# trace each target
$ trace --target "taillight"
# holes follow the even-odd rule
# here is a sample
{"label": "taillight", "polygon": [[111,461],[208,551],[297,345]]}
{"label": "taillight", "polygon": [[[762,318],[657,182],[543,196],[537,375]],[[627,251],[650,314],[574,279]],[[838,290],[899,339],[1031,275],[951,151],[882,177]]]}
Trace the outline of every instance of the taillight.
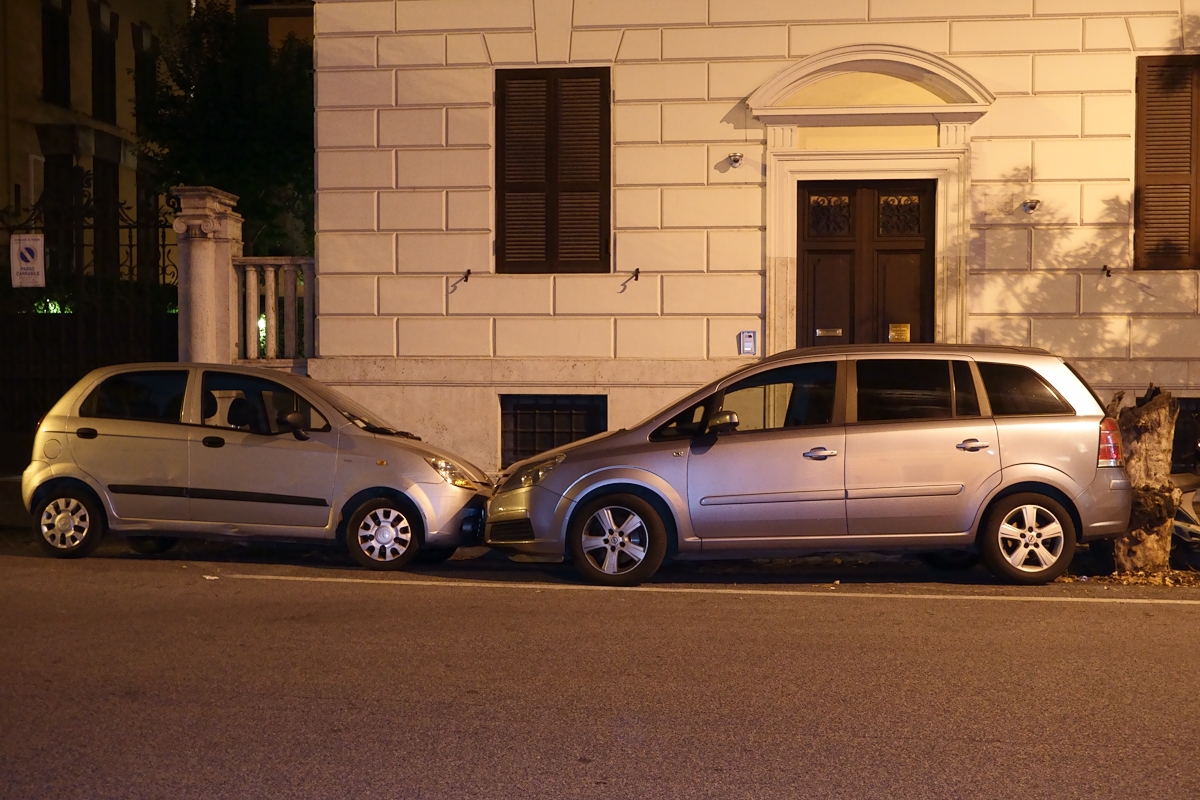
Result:
{"label": "taillight", "polygon": [[1123,460],[1119,429],[1116,421],[1111,418],[1105,417],[1101,423],[1100,428],[1098,459],[1098,467],[1123,467]]}

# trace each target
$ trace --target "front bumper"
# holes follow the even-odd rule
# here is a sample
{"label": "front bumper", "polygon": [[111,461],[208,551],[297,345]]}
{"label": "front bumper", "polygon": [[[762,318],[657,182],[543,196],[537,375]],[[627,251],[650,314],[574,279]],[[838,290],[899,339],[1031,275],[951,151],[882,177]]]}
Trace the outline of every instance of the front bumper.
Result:
{"label": "front bumper", "polygon": [[494,496],[488,501],[484,543],[488,546],[511,552],[541,556],[561,556],[564,552],[564,541],[562,532],[555,523],[556,509],[563,498],[539,486],[511,490]]}
{"label": "front bumper", "polygon": [[478,493],[442,524],[436,532],[431,532],[426,535],[426,545],[432,547],[466,547],[477,546],[483,543],[483,533],[487,496]]}

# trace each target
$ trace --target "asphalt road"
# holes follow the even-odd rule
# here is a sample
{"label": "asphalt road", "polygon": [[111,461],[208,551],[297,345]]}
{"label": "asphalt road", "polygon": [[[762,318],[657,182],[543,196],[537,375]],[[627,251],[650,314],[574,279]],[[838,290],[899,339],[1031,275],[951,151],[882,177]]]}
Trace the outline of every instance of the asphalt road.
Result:
{"label": "asphalt road", "polygon": [[195,544],[163,558],[133,557],[114,539],[88,560],[58,561],[40,556],[26,531],[0,530],[0,797],[661,798],[928,798],[1199,797],[1200,784],[1200,591],[1064,583],[1030,590],[998,586],[981,570],[946,578],[905,560],[809,559],[783,564],[727,564],[669,569],[644,590],[596,590],[577,583],[568,567],[512,564],[492,555],[389,576],[354,569],[340,554],[300,549]]}

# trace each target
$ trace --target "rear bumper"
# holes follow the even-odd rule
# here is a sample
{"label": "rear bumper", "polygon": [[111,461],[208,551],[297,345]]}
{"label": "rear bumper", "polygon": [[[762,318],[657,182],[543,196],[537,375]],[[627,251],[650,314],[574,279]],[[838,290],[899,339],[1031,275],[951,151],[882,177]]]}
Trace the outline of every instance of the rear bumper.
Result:
{"label": "rear bumper", "polygon": [[1092,483],[1075,501],[1082,523],[1077,540],[1084,542],[1113,537],[1125,532],[1129,523],[1132,499],[1132,492],[1128,478],[1122,468],[1099,468]]}

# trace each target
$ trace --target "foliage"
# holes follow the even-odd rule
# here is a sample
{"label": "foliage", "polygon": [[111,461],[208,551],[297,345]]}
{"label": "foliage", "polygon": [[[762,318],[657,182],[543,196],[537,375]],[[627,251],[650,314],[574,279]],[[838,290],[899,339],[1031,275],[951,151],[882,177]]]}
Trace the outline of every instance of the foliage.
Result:
{"label": "foliage", "polygon": [[[239,196],[237,211],[245,217],[244,235],[247,255],[300,255],[310,253],[313,239],[313,71],[311,46],[290,36],[279,49],[272,47],[261,24],[221,0],[199,0],[189,18],[166,29],[159,58],[156,92],[143,94],[136,109],[143,143],[141,159],[163,191],[174,185],[210,185]],[[297,227],[304,229],[300,238],[288,231]]]}

